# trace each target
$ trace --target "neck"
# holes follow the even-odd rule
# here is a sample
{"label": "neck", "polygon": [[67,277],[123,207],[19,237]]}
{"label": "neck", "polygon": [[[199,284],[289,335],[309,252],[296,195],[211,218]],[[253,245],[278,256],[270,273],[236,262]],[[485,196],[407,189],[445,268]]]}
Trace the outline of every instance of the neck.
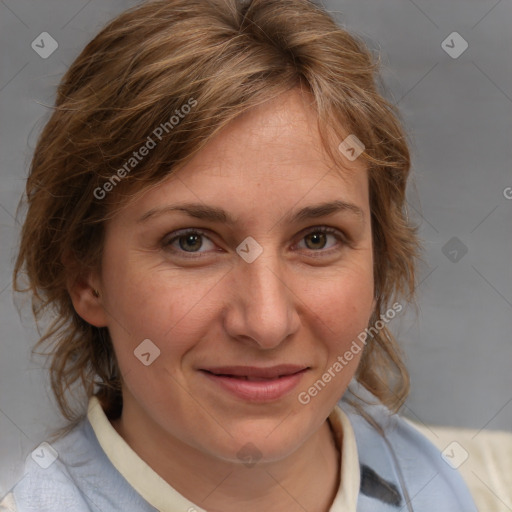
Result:
{"label": "neck", "polygon": [[154,426],[145,425],[138,415],[132,415],[129,408],[124,408],[121,418],[112,422],[113,426],[131,447],[153,470],[182,495],[209,512],[239,512],[241,503],[245,512],[261,511],[274,512],[285,510],[289,512],[328,512],[339,488],[340,476],[340,454],[328,421],[287,458],[274,462],[260,463],[250,466],[225,461],[198,450],[161,431],[155,435]]}

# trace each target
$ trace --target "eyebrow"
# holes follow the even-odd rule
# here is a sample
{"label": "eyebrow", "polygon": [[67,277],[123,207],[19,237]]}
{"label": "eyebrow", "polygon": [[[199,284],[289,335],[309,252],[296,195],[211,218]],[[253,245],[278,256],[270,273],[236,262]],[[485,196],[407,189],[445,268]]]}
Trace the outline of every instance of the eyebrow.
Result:
{"label": "eyebrow", "polygon": [[[142,223],[152,218],[156,217],[176,211],[185,213],[191,217],[203,220],[223,223],[231,225],[235,224],[235,220],[231,215],[221,208],[209,206],[199,203],[183,203],[185,204],[171,205],[151,209],[140,217],[136,223]],[[333,201],[305,207],[296,212],[292,212],[284,217],[285,222],[299,222],[331,215],[340,212],[345,212],[353,214],[364,220],[364,212],[360,207],[354,204],[339,200]]]}

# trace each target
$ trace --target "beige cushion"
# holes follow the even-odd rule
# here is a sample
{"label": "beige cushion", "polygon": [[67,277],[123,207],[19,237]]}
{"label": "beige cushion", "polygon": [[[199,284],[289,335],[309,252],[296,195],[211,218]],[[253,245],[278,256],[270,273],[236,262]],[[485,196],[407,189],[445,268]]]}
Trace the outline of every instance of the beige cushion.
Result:
{"label": "beige cushion", "polygon": [[446,462],[453,467],[457,468],[469,487],[479,512],[512,512],[512,433],[500,431],[463,429],[450,427],[440,427],[420,424],[411,420],[410,423],[426,436],[433,444],[437,446]]}
{"label": "beige cushion", "polygon": [[10,493],[4,497],[0,502],[0,512],[16,512],[16,506],[14,500],[14,499],[11,493]]}

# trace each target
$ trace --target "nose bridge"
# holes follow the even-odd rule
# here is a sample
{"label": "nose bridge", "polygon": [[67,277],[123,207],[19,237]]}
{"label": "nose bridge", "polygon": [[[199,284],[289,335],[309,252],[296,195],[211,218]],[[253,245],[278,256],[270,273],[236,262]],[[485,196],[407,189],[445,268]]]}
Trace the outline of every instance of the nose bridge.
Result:
{"label": "nose bridge", "polygon": [[230,326],[232,335],[245,338],[250,338],[264,348],[274,348],[296,330],[298,325],[298,318],[290,288],[286,283],[285,269],[279,260],[277,255],[267,250],[266,253],[250,264],[240,260],[236,273],[237,281],[233,291],[236,298],[232,301],[231,321]]}

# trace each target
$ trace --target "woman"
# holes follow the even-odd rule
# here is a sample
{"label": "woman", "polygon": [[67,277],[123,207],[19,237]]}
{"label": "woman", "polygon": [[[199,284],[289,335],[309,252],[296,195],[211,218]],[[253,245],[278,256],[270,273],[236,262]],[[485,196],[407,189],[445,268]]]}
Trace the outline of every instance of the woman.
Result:
{"label": "woman", "polygon": [[[4,502],[15,510],[118,511],[278,511],[461,510],[476,510],[465,486],[430,443],[395,414],[408,393],[408,378],[399,350],[387,326],[413,294],[417,238],[405,215],[405,191],[410,162],[404,135],[392,107],[377,93],[374,62],[364,45],[335,24],[323,10],[306,0],[205,1],[159,0],[128,10],[102,30],[70,67],[59,87],[55,110],[38,141],[27,186],[28,211],[15,270],[15,284],[24,270],[38,318],[50,309],[55,320],[39,343],[51,343],[51,377],[56,399],[69,424],[68,430],[32,452],[23,478]],[[71,392],[82,389],[89,403],[86,417],[73,409]]]}

